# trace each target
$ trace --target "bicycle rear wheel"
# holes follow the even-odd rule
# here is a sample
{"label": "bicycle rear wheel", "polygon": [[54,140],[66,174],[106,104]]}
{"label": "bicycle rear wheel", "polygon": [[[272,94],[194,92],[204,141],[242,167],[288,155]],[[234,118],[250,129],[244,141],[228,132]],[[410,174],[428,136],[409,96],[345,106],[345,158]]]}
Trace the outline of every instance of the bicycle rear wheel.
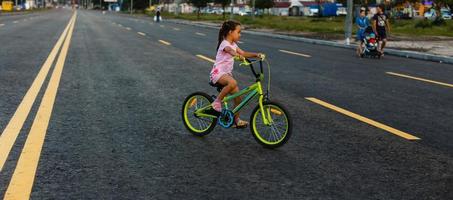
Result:
{"label": "bicycle rear wheel", "polygon": [[267,148],[276,148],[281,146],[287,142],[290,137],[292,133],[292,122],[289,114],[285,108],[281,105],[277,103],[273,102],[264,102],[263,107],[265,116],[271,121],[269,125],[264,124],[262,114],[259,105],[253,110],[250,120],[251,124],[250,128],[253,135],[257,142]]}
{"label": "bicycle rear wheel", "polygon": [[213,101],[212,97],[205,93],[201,92],[196,92],[189,95],[185,100],[182,107],[182,117],[185,127],[193,134],[197,136],[204,136],[210,133],[214,128],[217,123],[217,118],[206,117],[196,116],[195,112],[199,109],[210,105]]}

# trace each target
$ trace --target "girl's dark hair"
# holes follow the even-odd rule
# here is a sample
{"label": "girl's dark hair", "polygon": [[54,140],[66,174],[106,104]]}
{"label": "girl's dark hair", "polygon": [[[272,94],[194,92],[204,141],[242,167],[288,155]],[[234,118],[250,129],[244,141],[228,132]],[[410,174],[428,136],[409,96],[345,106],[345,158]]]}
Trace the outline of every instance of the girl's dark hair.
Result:
{"label": "girl's dark hair", "polygon": [[230,31],[234,31],[238,25],[242,25],[240,23],[232,20],[228,20],[223,23],[221,28],[219,32],[218,40],[218,44],[216,50],[218,50],[221,43],[223,41]]}

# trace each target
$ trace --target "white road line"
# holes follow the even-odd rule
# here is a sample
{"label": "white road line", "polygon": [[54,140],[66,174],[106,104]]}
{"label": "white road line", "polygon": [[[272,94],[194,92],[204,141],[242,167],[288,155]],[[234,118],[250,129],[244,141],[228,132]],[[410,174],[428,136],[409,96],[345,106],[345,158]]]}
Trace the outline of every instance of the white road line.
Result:
{"label": "white road line", "polygon": [[141,32],[137,32],[139,35],[146,36],[146,34]]}
{"label": "white road line", "polygon": [[294,52],[285,50],[279,50],[279,51],[284,53],[296,55],[309,58],[312,57],[311,55],[299,53]]}
{"label": "white road line", "polygon": [[166,45],[170,45],[172,44],[163,40],[157,40],[161,43]]}
{"label": "white road line", "polygon": [[197,32],[194,34],[202,36],[206,36],[206,34]]}
{"label": "white road line", "polygon": [[173,30],[177,31],[181,30],[178,28],[173,28]]}
{"label": "white road line", "polygon": [[4,26],[6,24],[0,24],[0,27]]}
{"label": "white road line", "polygon": [[212,59],[202,55],[195,55],[198,57],[209,62],[214,63],[215,63],[215,60]]}
{"label": "white road line", "polygon": [[390,75],[397,76],[410,79],[426,82],[430,83],[444,86],[451,87],[453,88],[453,84],[446,83],[432,80],[427,79],[413,76],[398,73],[390,72],[385,72]]}
{"label": "white road line", "polygon": [[131,28],[130,27],[126,27],[127,30],[131,30]]}
{"label": "white road line", "polygon": [[18,21],[13,21],[13,23],[18,23]]}

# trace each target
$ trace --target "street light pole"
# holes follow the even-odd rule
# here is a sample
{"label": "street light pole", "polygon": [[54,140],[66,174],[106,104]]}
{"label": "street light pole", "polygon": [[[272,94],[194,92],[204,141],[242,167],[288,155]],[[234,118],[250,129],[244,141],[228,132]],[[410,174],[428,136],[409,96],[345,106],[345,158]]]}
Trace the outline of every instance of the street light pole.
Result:
{"label": "street light pole", "polygon": [[130,11],[131,16],[132,15],[133,5],[133,0],[131,0]]}
{"label": "street light pole", "polygon": [[353,0],[347,0],[347,14],[345,24],[345,31],[346,45],[350,45],[350,39],[352,35],[352,22],[353,12]]}
{"label": "street light pole", "polygon": [[252,18],[254,21],[255,17],[255,0],[252,0]]}
{"label": "street light pole", "polygon": [[175,15],[178,15],[179,14],[180,0],[176,0],[176,6],[175,11]]}
{"label": "street light pole", "polygon": [[233,4],[234,6],[233,1],[235,0],[231,0],[230,3],[230,20],[234,19],[233,18]]}

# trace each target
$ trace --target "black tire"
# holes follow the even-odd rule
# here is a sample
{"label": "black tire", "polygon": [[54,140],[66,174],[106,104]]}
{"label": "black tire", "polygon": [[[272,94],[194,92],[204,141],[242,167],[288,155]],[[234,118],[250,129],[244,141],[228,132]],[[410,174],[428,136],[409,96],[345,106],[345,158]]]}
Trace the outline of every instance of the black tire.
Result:
{"label": "black tire", "polygon": [[202,97],[208,100],[209,104],[213,102],[214,101],[212,97],[209,95],[203,92],[195,92],[186,97],[182,106],[182,112],[181,110],[182,116],[182,118],[184,125],[193,135],[201,137],[206,135],[210,133],[213,130],[217,123],[218,118],[213,118],[211,124],[207,124],[209,125],[207,129],[201,131],[197,131],[191,128],[192,125],[186,124],[191,122],[186,121],[185,115],[187,114],[190,115],[187,111],[186,113],[186,106],[189,102],[189,100],[190,100],[197,96],[200,97]]}
{"label": "black tire", "polygon": [[285,107],[278,103],[269,101],[270,102],[264,102],[262,106],[267,107],[279,108],[277,109],[284,113],[285,117],[286,117],[287,129],[286,133],[280,141],[275,141],[277,142],[273,144],[265,143],[255,134],[259,131],[255,131],[255,130],[256,117],[259,116],[261,120],[261,113],[259,105],[258,104],[252,112],[250,119],[250,130],[253,136],[257,142],[263,146],[263,147],[272,149],[277,148],[283,145],[288,141],[292,134],[292,119],[288,111]]}

